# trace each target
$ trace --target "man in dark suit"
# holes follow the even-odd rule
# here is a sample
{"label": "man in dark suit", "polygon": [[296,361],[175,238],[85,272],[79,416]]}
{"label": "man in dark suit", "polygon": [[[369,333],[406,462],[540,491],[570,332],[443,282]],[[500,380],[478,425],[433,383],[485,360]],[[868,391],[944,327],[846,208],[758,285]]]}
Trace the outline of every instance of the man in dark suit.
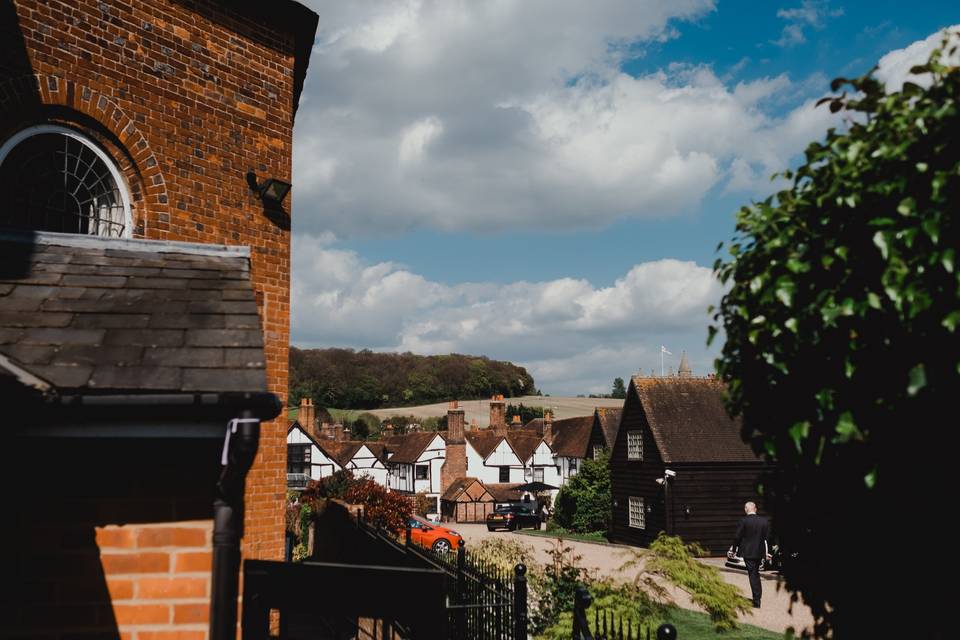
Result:
{"label": "man in dark suit", "polygon": [[768,562],[772,559],[769,553],[768,535],[769,527],[767,519],[758,515],[756,504],[748,501],[744,506],[746,516],[739,522],[734,542],[729,551],[742,557],[746,566],[752,593],[753,607],[759,609],[761,600],[762,588],[759,572],[761,560],[765,557]]}

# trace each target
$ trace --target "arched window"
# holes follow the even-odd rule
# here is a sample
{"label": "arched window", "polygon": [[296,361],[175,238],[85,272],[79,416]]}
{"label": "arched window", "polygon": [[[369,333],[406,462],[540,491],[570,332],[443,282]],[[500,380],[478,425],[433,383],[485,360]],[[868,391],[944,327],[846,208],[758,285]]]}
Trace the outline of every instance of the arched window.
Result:
{"label": "arched window", "polygon": [[0,146],[0,188],[6,197],[6,203],[0,210],[0,227],[81,234],[109,237],[130,237],[131,225],[130,198],[121,174],[109,156],[93,142],[72,129],[55,125],[37,125],[18,132]]}

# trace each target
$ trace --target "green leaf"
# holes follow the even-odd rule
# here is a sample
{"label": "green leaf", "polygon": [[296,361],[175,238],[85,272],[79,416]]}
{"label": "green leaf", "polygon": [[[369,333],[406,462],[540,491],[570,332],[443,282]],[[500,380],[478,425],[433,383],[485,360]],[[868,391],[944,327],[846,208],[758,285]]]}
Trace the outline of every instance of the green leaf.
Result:
{"label": "green leaf", "polygon": [[875,246],[879,248],[882,256],[885,261],[888,257],[889,250],[886,235],[882,232],[879,231],[874,234],[872,239]]}
{"label": "green leaf", "polygon": [[951,248],[943,251],[941,255],[941,263],[946,271],[952,274],[954,270],[955,250]]}
{"label": "green leaf", "polygon": [[907,391],[909,396],[916,396],[919,391],[925,387],[927,383],[925,368],[923,364],[918,364],[909,371],[908,377],[909,381]]}
{"label": "green leaf", "polygon": [[868,305],[875,309],[881,309],[881,299],[877,294],[873,292],[868,292],[867,297]]}
{"label": "green leaf", "polygon": [[941,324],[943,326],[948,329],[951,333],[955,332],[958,324],[960,324],[960,311],[953,311],[945,317]]}
{"label": "green leaf", "polygon": [[851,413],[848,411],[841,414],[835,428],[836,435],[832,441],[836,443],[845,443],[851,440],[862,440],[862,434],[855,422]]}
{"label": "green leaf", "polygon": [[790,428],[788,432],[798,453],[802,453],[802,441],[806,439],[809,435],[811,424],[807,421],[794,423]]}
{"label": "green leaf", "polygon": [[869,489],[873,489],[876,485],[878,473],[876,466],[864,476],[864,480],[865,486]]}
{"label": "green leaf", "polygon": [[909,197],[902,199],[897,208],[898,213],[902,215],[907,216],[915,213],[916,209],[916,203],[913,197]]}

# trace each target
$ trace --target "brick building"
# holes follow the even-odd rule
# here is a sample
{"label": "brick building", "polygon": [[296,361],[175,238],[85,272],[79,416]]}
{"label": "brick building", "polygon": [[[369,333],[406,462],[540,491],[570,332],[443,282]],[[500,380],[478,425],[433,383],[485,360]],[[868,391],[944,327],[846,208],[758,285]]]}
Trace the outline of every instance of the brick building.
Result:
{"label": "brick building", "polygon": [[[318,16],[293,1],[131,0],[15,1],[0,5],[0,182],[8,198],[0,211],[0,381],[7,427],[0,479],[7,503],[2,543],[16,555],[0,589],[1,636],[54,637],[199,638],[207,637],[212,539],[211,512],[227,420],[244,409],[266,418],[288,389],[290,199],[259,191],[269,179],[291,181],[292,130]],[[286,453],[284,420],[262,423],[259,448],[246,482],[244,556],[282,559]],[[193,405],[177,405],[172,398],[192,398]]]}

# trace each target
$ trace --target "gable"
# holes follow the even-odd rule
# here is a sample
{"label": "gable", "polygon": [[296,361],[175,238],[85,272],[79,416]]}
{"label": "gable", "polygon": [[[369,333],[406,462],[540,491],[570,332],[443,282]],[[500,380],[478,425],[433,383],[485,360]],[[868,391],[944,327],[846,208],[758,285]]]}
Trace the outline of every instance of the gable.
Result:
{"label": "gable", "polygon": [[522,462],[518,457],[508,442],[504,438],[485,459],[484,462],[489,466],[522,466]]}

